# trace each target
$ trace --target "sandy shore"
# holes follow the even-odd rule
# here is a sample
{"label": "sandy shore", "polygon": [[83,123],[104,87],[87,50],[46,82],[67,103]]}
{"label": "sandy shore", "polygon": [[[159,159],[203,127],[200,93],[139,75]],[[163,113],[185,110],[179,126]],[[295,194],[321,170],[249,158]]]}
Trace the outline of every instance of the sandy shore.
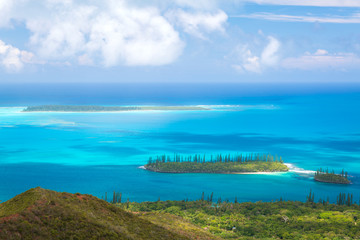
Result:
{"label": "sandy shore", "polygon": [[288,173],[286,172],[240,172],[236,173],[237,172],[233,173],[228,173],[231,174],[236,174],[251,175],[268,175],[275,174],[284,173]]}

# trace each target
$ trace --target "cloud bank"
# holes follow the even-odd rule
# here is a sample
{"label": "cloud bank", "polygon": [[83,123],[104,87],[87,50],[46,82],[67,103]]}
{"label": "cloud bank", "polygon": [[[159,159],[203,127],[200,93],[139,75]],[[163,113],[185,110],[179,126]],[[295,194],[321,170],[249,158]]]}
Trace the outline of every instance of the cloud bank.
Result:
{"label": "cloud bank", "polygon": [[68,62],[72,64],[89,65],[101,65],[107,67],[122,65],[131,66],[159,66],[172,63],[177,60],[182,53],[186,44],[181,38],[178,28],[189,34],[206,40],[206,34],[213,32],[224,32],[224,25],[228,17],[223,11],[209,12],[192,10],[206,4],[206,1],[201,1],[194,5],[190,1],[178,0],[178,4],[185,5],[192,7],[189,11],[168,9],[164,12],[156,5],[151,6],[146,4],[123,0],[108,0],[104,1],[96,0],[87,2],[68,0],[64,1],[56,0],[40,0],[35,2],[28,0],[0,0],[0,27],[12,27],[12,20],[24,22],[31,35],[28,45],[32,52],[40,59],[49,63],[56,62]]}
{"label": "cloud bank", "polygon": [[59,3],[61,11],[53,11],[54,16],[50,18],[41,18],[29,19],[27,22],[27,27],[32,33],[30,44],[35,51],[42,58],[50,60],[63,60],[76,56],[80,64],[89,64],[98,63],[104,66],[109,67],[118,65],[141,66],[155,66],[169,64],[178,58],[181,54],[185,43],[180,38],[178,33],[172,26],[160,13],[156,8],[150,7],[144,7],[140,8],[131,6],[124,1],[108,1],[101,5],[83,5]]}
{"label": "cloud bank", "polygon": [[360,58],[356,55],[352,53],[334,53],[332,54],[327,51],[322,49],[318,49],[315,53],[311,53],[307,52],[303,55],[299,57],[293,57],[282,59],[281,66],[286,69],[311,70],[339,70],[346,71],[351,69],[360,68]]}

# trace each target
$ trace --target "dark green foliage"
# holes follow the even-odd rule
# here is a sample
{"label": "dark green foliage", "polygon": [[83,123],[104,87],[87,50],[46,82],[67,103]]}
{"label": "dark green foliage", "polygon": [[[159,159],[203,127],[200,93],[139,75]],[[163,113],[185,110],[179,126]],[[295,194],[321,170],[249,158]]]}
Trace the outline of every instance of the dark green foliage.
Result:
{"label": "dark green foliage", "polygon": [[135,212],[168,213],[174,214],[203,228],[207,229],[214,234],[225,239],[336,239],[360,239],[360,233],[359,223],[360,213],[360,208],[356,203],[349,206],[345,205],[326,204],[314,202],[314,195],[312,192],[308,197],[309,201],[305,203],[289,201],[245,203],[232,203],[220,200],[216,203],[199,200],[195,201],[174,201],[154,202],[130,203],[127,208],[124,204],[118,205],[126,210]]}
{"label": "dark green foliage", "polygon": [[185,237],[154,224],[144,219],[140,218],[113,205],[90,195],[60,193],[39,188],[34,188],[6,202],[0,204],[0,239],[12,240],[13,239],[102,239],[132,239],[136,240],[159,239],[190,239]]}
{"label": "dark green foliage", "polygon": [[314,203],[315,201],[315,195],[310,188],[310,192],[306,199],[306,202],[309,203]]}
{"label": "dark green foliage", "polygon": [[[121,203],[122,201],[122,194],[123,193],[119,192],[114,191],[113,194],[112,200],[109,202],[114,204],[117,203]],[[107,192],[105,192],[105,197],[103,196],[102,195],[101,199],[107,202],[108,200],[107,196]]]}
{"label": "dark green foliage", "polygon": [[340,193],[337,197],[337,205],[341,205],[352,206],[354,204],[353,201],[353,194],[349,194],[348,192],[347,196],[345,193]]}
{"label": "dark green foliage", "polygon": [[329,173],[328,169],[324,170],[320,168],[316,172],[314,178],[316,181],[329,183],[342,184],[349,184],[351,183],[349,179],[348,178],[348,173],[343,170],[342,171],[340,174],[335,174],[334,171],[330,172]]}
{"label": "dark green foliage", "polygon": [[91,105],[86,106],[64,105],[42,105],[40,106],[30,106],[23,110],[25,112],[99,112],[122,111],[129,111],[150,110],[210,110],[204,107],[188,106],[89,106]]}
{"label": "dark green foliage", "polygon": [[285,172],[289,170],[281,158],[273,157],[272,155],[258,154],[254,154],[244,155],[240,154],[232,155],[231,154],[225,155],[220,154],[215,156],[211,155],[209,162],[205,160],[205,155],[202,157],[201,155],[185,156],[174,154],[173,158],[168,155],[157,156],[154,160],[150,157],[148,162],[144,167],[148,170],[157,172],[176,173],[233,173],[256,172]]}

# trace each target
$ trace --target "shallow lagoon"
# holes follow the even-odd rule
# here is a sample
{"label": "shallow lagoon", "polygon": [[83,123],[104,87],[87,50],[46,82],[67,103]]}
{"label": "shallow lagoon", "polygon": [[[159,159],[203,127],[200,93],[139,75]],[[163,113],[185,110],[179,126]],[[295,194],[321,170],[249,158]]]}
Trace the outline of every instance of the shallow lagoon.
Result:
{"label": "shallow lagoon", "polygon": [[[242,201],[269,201],[280,198],[303,201],[311,188],[317,197],[331,196],[333,200],[340,191],[355,193],[355,199],[359,199],[360,187],[360,125],[360,94],[319,94],[314,95],[280,98],[265,102],[261,100],[256,101],[256,107],[234,111],[234,109],[218,109],[214,111],[161,111],[106,113],[21,113],[21,108],[0,108],[0,174],[2,181],[0,185],[0,200],[4,201],[29,188],[39,186],[61,191],[89,193],[101,197],[106,192],[119,191],[132,200],[138,201],[164,199],[198,199],[203,191],[207,194],[214,192],[215,197],[232,200],[236,197]],[[264,175],[179,174],[164,174],[148,172],[138,167],[145,163],[149,156],[166,153],[200,154],[223,153],[230,152],[261,152],[281,155],[285,161],[293,165],[292,171],[284,174]],[[319,167],[326,167],[339,171],[344,167],[352,176],[353,184],[349,186],[335,185],[314,182],[308,172]],[[239,100],[230,104],[244,104]]]}

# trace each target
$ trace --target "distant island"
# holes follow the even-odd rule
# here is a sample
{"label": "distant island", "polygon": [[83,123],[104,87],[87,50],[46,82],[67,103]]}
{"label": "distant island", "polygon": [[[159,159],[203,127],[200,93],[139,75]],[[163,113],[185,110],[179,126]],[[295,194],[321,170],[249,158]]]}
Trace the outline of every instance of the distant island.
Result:
{"label": "distant island", "polygon": [[207,161],[205,155],[184,156],[176,154],[174,156],[164,155],[158,156],[153,160],[150,156],[148,163],[143,167],[147,170],[155,172],[170,173],[216,173],[231,174],[262,173],[285,172],[289,171],[289,169],[284,163],[281,157],[280,158],[264,154],[252,154],[246,155],[238,154],[234,155],[228,154],[224,155],[220,154],[215,156],[211,155]]}
{"label": "distant island", "polygon": [[343,170],[342,171],[340,174],[335,174],[335,172],[334,171],[330,172],[328,170],[318,169],[315,174],[314,179],[315,181],[328,183],[341,184],[349,184],[351,183],[349,179],[348,178],[348,173]]}
{"label": "distant island", "polygon": [[133,111],[169,111],[173,110],[180,111],[194,111],[209,110],[211,109],[203,107],[197,106],[97,106],[93,105],[83,106],[77,105],[79,106],[73,105],[43,105],[39,106],[29,106],[22,111],[25,112],[110,112]]}

